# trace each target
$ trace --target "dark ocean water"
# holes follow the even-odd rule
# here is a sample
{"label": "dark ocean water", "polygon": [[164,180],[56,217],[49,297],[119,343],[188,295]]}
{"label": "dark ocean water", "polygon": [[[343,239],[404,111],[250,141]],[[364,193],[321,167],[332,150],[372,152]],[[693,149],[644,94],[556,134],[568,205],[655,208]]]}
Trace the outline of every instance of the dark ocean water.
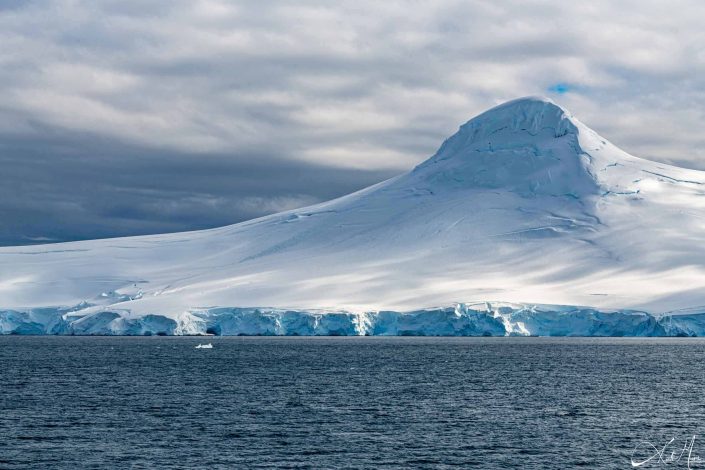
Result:
{"label": "dark ocean water", "polygon": [[[705,455],[705,341],[694,339],[396,338],[207,338],[215,347],[210,350],[193,349],[204,338],[140,337],[0,337],[0,468],[484,468],[631,468],[630,458],[639,441],[648,440],[660,447],[676,436],[671,447],[679,453],[686,438],[696,437],[691,455]],[[641,468],[667,468],[656,459]],[[687,468],[685,457],[668,468]],[[636,453],[635,458],[655,453],[644,450]],[[705,468],[697,463],[692,457],[691,468]]]}

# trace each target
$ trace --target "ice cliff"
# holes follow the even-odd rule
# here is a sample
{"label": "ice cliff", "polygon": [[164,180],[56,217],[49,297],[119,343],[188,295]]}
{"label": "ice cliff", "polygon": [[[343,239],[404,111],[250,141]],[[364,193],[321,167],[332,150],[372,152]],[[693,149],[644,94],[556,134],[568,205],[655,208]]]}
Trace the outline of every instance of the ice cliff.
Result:
{"label": "ice cliff", "polygon": [[594,309],[564,306],[500,304],[483,303],[479,304],[459,304],[453,307],[420,310],[409,312],[380,311],[359,313],[322,311],[316,312],[259,308],[216,308],[186,312],[173,318],[159,315],[144,315],[132,318],[117,311],[102,310],[85,316],[76,313],[76,309],[33,309],[22,311],[0,311],[0,334],[104,335],[203,335],[207,334],[229,336],[245,335],[350,336],[644,336],[702,336],[705,332],[705,313],[662,316],[658,319],[644,312],[632,311],[602,311]]}

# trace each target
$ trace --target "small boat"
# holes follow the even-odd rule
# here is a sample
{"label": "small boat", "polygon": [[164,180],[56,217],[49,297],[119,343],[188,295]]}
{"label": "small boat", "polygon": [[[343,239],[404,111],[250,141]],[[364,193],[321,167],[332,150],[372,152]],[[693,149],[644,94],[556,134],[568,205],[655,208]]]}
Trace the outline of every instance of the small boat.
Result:
{"label": "small boat", "polygon": [[210,343],[206,343],[208,344],[199,344],[194,348],[198,349],[212,349],[213,347],[214,346]]}

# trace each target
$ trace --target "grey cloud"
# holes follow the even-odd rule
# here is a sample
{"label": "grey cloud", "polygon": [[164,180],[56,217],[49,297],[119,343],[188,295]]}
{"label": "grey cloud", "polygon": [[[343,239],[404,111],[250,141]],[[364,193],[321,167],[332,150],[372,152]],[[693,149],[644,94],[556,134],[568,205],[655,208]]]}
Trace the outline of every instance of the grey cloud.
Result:
{"label": "grey cloud", "polygon": [[216,226],[341,195],[411,167],[425,158],[464,121],[500,101],[530,94],[547,94],[556,83],[571,84],[566,93],[552,96],[592,127],[628,151],[646,157],[705,169],[705,141],[698,130],[705,107],[705,37],[700,24],[705,7],[695,0],[670,3],[594,1],[576,4],[549,0],[492,2],[480,1],[301,2],[108,0],[82,1],[54,0],[38,2],[4,2],[0,11],[0,244],[101,237]]}
{"label": "grey cloud", "polygon": [[0,148],[0,166],[3,170],[3,183],[0,190],[0,243],[6,245],[178,231],[220,226],[329,199],[392,176],[391,172],[359,170],[338,171],[321,165],[283,160],[267,155],[202,155],[163,151],[127,145],[107,139],[83,135],[60,135],[32,145],[23,140],[4,136]]}

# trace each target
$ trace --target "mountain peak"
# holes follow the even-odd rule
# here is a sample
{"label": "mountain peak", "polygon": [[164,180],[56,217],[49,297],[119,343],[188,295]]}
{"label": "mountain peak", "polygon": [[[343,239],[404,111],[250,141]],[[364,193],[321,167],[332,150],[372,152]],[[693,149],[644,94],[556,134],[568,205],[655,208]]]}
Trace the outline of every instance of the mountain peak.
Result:
{"label": "mountain peak", "polygon": [[526,97],[507,102],[482,113],[461,126],[457,133],[447,139],[433,156],[415,168],[413,174],[437,187],[502,188],[526,196],[545,194],[556,196],[566,195],[573,197],[586,191],[594,192],[596,185],[582,157],[585,153],[581,148],[578,137],[581,124],[566,110],[545,97]]}
{"label": "mountain peak", "polygon": [[488,110],[473,118],[461,126],[458,133],[448,140],[460,137],[467,143],[474,142],[491,141],[493,135],[500,133],[514,133],[517,140],[521,140],[527,133],[531,136],[536,136],[545,131],[550,131],[547,136],[560,137],[567,134],[576,132],[575,120],[571,114],[548,98],[536,96],[530,96],[509,101]]}

